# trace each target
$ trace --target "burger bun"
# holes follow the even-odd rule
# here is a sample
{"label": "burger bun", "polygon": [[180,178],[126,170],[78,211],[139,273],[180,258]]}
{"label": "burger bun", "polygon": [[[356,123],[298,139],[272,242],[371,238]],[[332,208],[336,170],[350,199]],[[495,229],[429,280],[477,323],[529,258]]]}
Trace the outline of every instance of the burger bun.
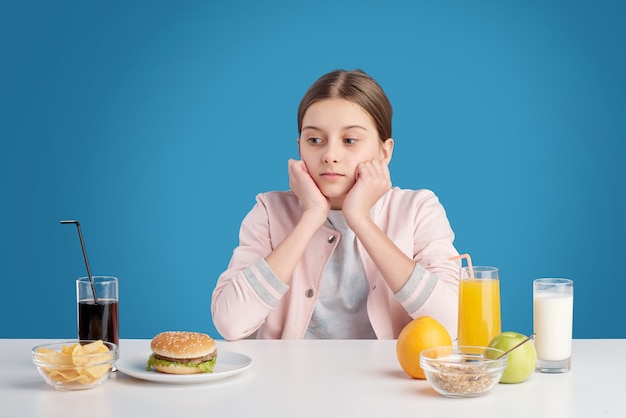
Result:
{"label": "burger bun", "polygon": [[153,365],[154,369],[160,372],[168,374],[175,374],[179,375],[190,374],[194,374],[203,373],[203,371],[199,369],[194,367],[184,366],[178,366],[174,364],[165,366],[161,365]]}
{"label": "burger bun", "polygon": [[204,357],[209,355],[216,351],[216,344],[214,340],[206,334],[196,332],[182,331],[166,331],[155,336],[152,340],[151,345],[151,349],[155,355],[176,359],[186,359]]}
{"label": "burger bun", "polygon": [[206,334],[196,332],[182,331],[167,331],[159,334],[154,337],[151,342],[152,355],[148,361],[148,369],[151,367],[160,372],[170,374],[190,374],[211,372],[215,363],[217,355],[217,350],[215,341]]}

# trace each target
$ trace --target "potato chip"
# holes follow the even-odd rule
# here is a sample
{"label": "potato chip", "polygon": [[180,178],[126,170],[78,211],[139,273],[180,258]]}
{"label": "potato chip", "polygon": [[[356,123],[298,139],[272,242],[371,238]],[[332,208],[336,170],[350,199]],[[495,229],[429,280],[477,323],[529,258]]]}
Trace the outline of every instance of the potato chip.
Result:
{"label": "potato chip", "polygon": [[92,354],[101,352],[106,351],[108,351],[108,349],[104,344],[102,340],[100,340],[87,344],[81,347],[83,348],[84,354]]}
{"label": "potato chip", "polygon": [[60,352],[55,351],[44,348],[39,348],[37,352],[38,354],[37,358],[41,361],[48,364],[57,365],[73,365],[71,357],[69,357]]}
{"label": "potato chip", "polygon": [[96,380],[91,376],[84,374],[82,374],[78,376],[79,377],[75,380],[79,383],[84,385],[87,384],[91,383]]}
{"label": "potato chip", "polygon": [[77,348],[75,347],[80,347],[80,344],[77,343],[70,346],[65,346],[67,345],[62,346],[61,351],[62,354],[67,355],[73,355],[74,351]]}
{"label": "potato chip", "polygon": [[48,375],[51,379],[62,382],[70,382],[76,380],[80,377],[80,373],[76,369],[72,369],[62,370],[54,369],[49,372]]}
{"label": "potato chip", "polygon": [[95,379],[99,378],[108,372],[110,367],[107,363],[106,365],[94,366],[85,368],[85,374]]}
{"label": "potato chip", "polygon": [[87,364],[88,364],[89,360],[88,356],[84,355],[86,354],[83,348],[84,347],[79,344],[75,344],[77,345],[72,346],[72,351],[70,355],[71,355],[72,359],[72,363],[77,366],[83,366]]}
{"label": "potato chip", "polygon": [[110,363],[113,359],[113,355],[103,341],[99,340],[85,345],[78,344],[78,343],[67,346],[62,346],[60,352],[41,347],[37,351],[37,359],[48,366],[42,366],[41,368],[48,376],[52,380],[58,383],[76,383],[84,385],[89,384],[96,381],[109,372],[111,366]]}

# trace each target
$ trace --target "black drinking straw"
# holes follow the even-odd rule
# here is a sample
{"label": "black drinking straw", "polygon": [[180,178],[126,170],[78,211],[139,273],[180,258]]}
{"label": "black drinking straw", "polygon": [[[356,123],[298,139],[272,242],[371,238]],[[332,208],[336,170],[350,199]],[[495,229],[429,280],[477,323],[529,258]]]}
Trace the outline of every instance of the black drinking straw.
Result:
{"label": "black drinking straw", "polygon": [[80,242],[85,264],[93,295],[94,299],[94,303],[97,304],[98,302],[94,283],[89,264],[85,247],[82,235],[80,224],[78,220],[62,220],[60,224],[75,224],[77,228],[78,233]]}

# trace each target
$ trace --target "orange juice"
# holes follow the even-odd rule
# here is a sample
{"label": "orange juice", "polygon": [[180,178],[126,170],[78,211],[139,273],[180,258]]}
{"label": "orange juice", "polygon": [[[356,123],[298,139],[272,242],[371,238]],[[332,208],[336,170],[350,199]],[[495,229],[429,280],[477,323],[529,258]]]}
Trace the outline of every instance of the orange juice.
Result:
{"label": "orange juice", "polygon": [[[489,267],[474,267],[474,278],[468,278],[469,274],[462,271],[468,268],[462,269],[459,291],[458,345],[487,346],[493,337],[501,333],[500,291],[498,275],[498,269]],[[488,273],[484,269],[492,269]]]}

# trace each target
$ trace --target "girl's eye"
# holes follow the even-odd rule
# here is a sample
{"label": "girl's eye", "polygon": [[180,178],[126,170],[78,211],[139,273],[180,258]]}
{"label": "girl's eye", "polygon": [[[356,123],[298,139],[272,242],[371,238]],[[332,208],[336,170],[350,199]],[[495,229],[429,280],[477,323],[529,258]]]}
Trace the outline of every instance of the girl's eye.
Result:
{"label": "girl's eye", "polygon": [[312,137],[308,139],[308,142],[312,144],[318,144],[322,142],[321,138],[316,137]]}
{"label": "girl's eye", "polygon": [[345,138],[344,141],[346,144],[353,144],[357,142],[357,139],[355,138]]}

